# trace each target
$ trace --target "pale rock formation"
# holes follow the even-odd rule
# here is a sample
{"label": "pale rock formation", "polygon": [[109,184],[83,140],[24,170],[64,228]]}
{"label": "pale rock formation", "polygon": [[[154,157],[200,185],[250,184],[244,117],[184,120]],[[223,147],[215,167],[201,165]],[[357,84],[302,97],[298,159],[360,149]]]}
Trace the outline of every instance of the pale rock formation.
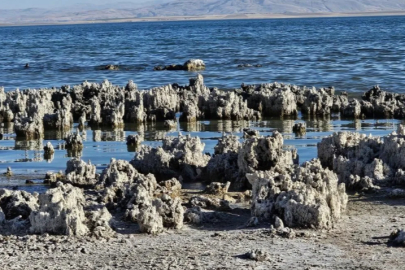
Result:
{"label": "pale rock formation", "polygon": [[66,181],[75,186],[85,187],[86,186],[92,186],[97,183],[96,172],[96,166],[92,165],[90,161],[87,163],[80,159],[74,158],[67,162],[67,167],[65,172],[66,174]]}
{"label": "pale rock formation", "polygon": [[47,144],[45,145],[43,149],[44,149],[45,155],[50,155],[54,154],[55,151],[53,146],[51,142],[47,142]]}
{"label": "pale rock formation", "polygon": [[206,166],[210,158],[210,157],[204,154],[203,152],[205,145],[198,137],[182,136],[177,137],[164,137],[162,147],[154,148],[142,146],[140,150],[135,156],[131,163],[136,169],[143,173],[154,173],[158,178],[163,180],[172,178],[182,176],[184,180],[195,180],[200,174],[202,168]]}
{"label": "pale rock formation", "polygon": [[279,132],[275,131],[271,136],[263,137],[255,137],[245,140],[238,154],[238,161],[239,171],[242,173],[252,173],[258,170],[263,171],[273,169],[289,168],[294,164],[297,157],[296,150],[288,151],[283,150],[283,137]]}
{"label": "pale rock formation", "polygon": [[204,70],[206,66],[203,60],[199,59],[191,59],[187,61],[183,64],[184,69],[190,71],[195,71]]}
{"label": "pale rock formation", "polygon": [[354,99],[349,102],[341,107],[341,115],[342,117],[351,118],[360,118],[362,114],[362,108],[361,103],[356,99]]}
{"label": "pale rock formation", "polygon": [[326,228],[332,228],[341,217],[346,208],[348,198],[345,192],[345,184],[338,184],[337,175],[328,169],[323,169],[319,160],[316,159],[306,163],[301,167],[297,168],[295,172],[291,173],[283,172],[279,173],[270,171],[257,172],[246,175],[253,188],[252,216],[262,219],[269,219],[274,215],[280,217],[285,225],[289,227],[303,227]]}
{"label": "pale rock formation", "polygon": [[112,237],[115,235],[115,231],[111,228],[110,224],[111,222],[112,216],[105,206],[99,205],[95,205],[90,207],[86,208],[85,212],[86,220],[86,224],[90,232],[91,237],[92,236],[106,238]]}
{"label": "pale rock formation", "polygon": [[28,117],[24,116],[17,116],[14,122],[14,129],[17,137],[25,138],[27,140],[39,139],[43,138],[44,132],[43,121],[41,116],[37,114]]}
{"label": "pale rock formation", "polygon": [[228,190],[231,184],[231,182],[222,183],[216,182],[211,182],[207,187],[204,192],[209,194],[222,195],[228,193]]}
{"label": "pale rock formation", "polygon": [[38,194],[32,194],[25,191],[14,191],[6,189],[0,189],[0,206],[5,217],[5,219],[10,220],[14,219],[20,216],[23,219],[27,219],[33,210],[34,212],[38,207]]}
{"label": "pale rock formation", "polygon": [[79,133],[80,132],[76,132],[74,133],[70,133],[65,139],[65,145],[67,149],[75,149],[79,150],[83,149],[83,143],[82,138]]}
{"label": "pale rock formation", "polygon": [[69,184],[63,184],[59,181],[56,188],[50,189],[45,193],[39,195],[39,210],[31,212],[29,218],[31,225],[30,232],[37,234],[49,233],[53,234],[70,235],[81,236],[85,235],[90,231],[86,225],[86,219],[83,207],[85,200],[82,190]]}

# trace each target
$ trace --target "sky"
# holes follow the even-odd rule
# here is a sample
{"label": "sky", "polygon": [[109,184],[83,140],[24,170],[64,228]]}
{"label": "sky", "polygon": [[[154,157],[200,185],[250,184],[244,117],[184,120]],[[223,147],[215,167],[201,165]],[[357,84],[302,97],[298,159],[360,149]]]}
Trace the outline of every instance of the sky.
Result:
{"label": "sky", "polygon": [[[8,0],[0,0],[0,9],[13,9],[36,8],[55,8],[68,6],[72,6],[75,2],[71,0],[16,0],[12,1]],[[75,3],[84,4],[98,4],[96,5],[105,4],[112,4],[122,2],[129,2],[137,4],[151,2],[146,0],[82,0]]]}

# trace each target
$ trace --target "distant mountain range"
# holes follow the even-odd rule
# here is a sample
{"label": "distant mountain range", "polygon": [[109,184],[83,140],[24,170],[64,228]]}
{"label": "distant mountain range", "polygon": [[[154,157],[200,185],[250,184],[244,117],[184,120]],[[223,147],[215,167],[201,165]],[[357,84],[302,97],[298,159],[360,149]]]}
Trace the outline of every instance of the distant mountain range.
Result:
{"label": "distant mountain range", "polygon": [[392,12],[405,11],[405,0],[315,0],[311,1],[299,0],[176,0],[156,0],[154,1],[145,1],[137,4],[132,2],[125,2],[110,4],[95,5],[87,4],[80,4],[58,9],[42,9],[38,8],[5,10],[0,9],[0,24],[49,23],[57,23],[112,20],[151,17],[184,16],[194,16],[236,14],[302,14],[325,13],[351,13],[374,12]]}

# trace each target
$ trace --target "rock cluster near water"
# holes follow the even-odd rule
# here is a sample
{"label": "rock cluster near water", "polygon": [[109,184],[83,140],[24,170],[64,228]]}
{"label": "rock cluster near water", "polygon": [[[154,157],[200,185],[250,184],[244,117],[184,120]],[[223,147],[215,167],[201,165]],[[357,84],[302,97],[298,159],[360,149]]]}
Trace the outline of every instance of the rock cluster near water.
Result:
{"label": "rock cluster near water", "polygon": [[382,186],[405,185],[405,161],[404,157],[405,151],[405,128],[399,124],[397,131],[392,133],[384,138],[368,136],[363,134],[351,132],[343,132],[335,133],[318,143],[318,156],[322,163],[322,165],[331,169],[338,175],[340,182],[345,183],[349,188],[360,189],[371,189]]}
{"label": "rock cluster near water", "polygon": [[[275,83],[255,85],[244,85],[239,89],[231,91],[225,91],[205,86],[203,77],[199,75],[191,80],[188,86],[182,86],[175,84],[158,87],[148,90],[139,90],[136,84],[131,81],[124,87],[115,86],[106,80],[101,84],[85,82],[80,85],[49,89],[16,91],[5,92],[4,88],[0,88],[0,121],[5,122],[14,122],[14,129],[17,137],[25,139],[40,139],[44,137],[44,129],[55,129],[63,131],[70,131],[74,121],[79,123],[79,129],[83,128],[86,122],[90,125],[103,125],[109,127],[121,127],[126,123],[143,123],[151,121],[163,121],[170,129],[176,126],[176,113],[181,112],[180,121],[193,122],[203,119],[258,120],[263,116],[268,117],[281,117],[286,116],[295,117],[300,110],[304,115],[315,116],[322,116],[340,112],[343,117],[357,118],[362,117],[393,117],[401,119],[405,117],[403,110],[405,99],[403,94],[390,93],[375,87],[364,94],[361,101],[355,99],[349,100],[346,92],[336,96],[334,88],[322,88],[318,89]],[[182,67],[189,70],[198,70],[205,66],[201,60],[191,60],[185,63]],[[304,131],[302,125],[298,131]],[[68,134],[67,139],[72,139]]]}

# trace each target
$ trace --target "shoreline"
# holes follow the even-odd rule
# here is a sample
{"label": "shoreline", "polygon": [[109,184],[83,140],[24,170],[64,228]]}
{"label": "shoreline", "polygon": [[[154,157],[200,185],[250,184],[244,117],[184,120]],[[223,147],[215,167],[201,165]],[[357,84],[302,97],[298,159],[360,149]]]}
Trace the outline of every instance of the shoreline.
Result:
{"label": "shoreline", "polygon": [[302,13],[280,14],[236,14],[214,15],[190,16],[171,16],[153,17],[131,18],[112,19],[94,20],[74,20],[66,22],[38,23],[34,22],[30,23],[9,23],[11,24],[0,23],[0,27],[30,26],[63,25],[91,24],[112,23],[127,23],[131,22],[135,23],[146,22],[167,22],[190,21],[202,21],[225,20],[246,20],[269,19],[294,19],[317,18],[334,18],[357,17],[373,17],[396,16],[405,16],[405,11],[393,11],[389,12],[367,12],[345,13]]}

